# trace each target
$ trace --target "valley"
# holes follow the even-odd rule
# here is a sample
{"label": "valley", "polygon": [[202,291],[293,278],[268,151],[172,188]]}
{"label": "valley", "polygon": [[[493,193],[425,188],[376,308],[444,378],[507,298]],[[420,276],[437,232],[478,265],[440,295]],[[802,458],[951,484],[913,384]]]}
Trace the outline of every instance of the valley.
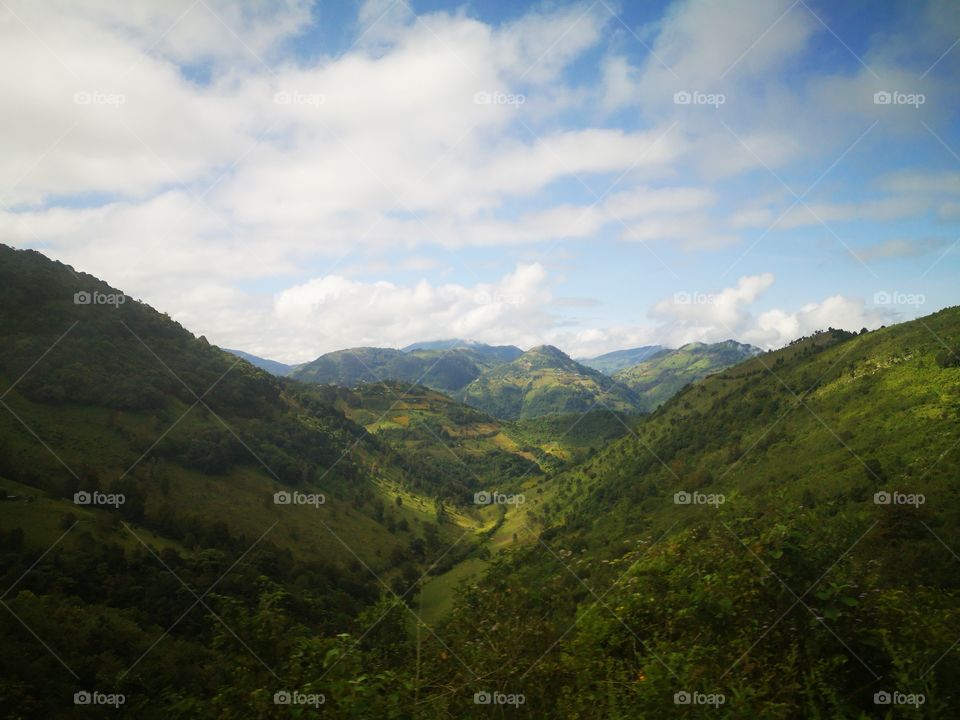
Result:
{"label": "valley", "polygon": [[769,353],[735,343],[645,349],[605,360],[606,375],[549,346],[524,351],[448,341],[437,347],[341,354],[279,377],[219,349],[141,302],[96,306],[74,303],[76,292],[123,292],[36,253],[1,247],[0,396],[0,555],[6,585],[2,692],[7,706],[55,718],[78,686],[115,689],[138,718],[288,716],[270,698],[285,687],[324,695],[327,717],[481,717],[468,698],[490,686],[522,697],[544,717],[668,717],[663,700],[682,688],[726,696],[731,716],[796,717],[793,707],[845,718],[868,712],[875,691],[893,685],[924,695],[933,717],[947,714],[960,669],[950,644],[960,633],[956,479],[960,430],[960,312],[956,308],[868,333],[827,328]]}

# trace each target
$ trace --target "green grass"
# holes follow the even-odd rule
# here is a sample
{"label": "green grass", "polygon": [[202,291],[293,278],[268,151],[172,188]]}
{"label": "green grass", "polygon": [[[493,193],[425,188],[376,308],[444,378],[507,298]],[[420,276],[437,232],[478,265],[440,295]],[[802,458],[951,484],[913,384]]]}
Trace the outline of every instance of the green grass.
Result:
{"label": "green grass", "polygon": [[490,561],[479,558],[470,558],[444,574],[430,579],[423,587],[417,602],[419,616],[429,625],[433,625],[439,622],[452,611],[457,590],[462,582],[470,582],[479,577],[488,565]]}

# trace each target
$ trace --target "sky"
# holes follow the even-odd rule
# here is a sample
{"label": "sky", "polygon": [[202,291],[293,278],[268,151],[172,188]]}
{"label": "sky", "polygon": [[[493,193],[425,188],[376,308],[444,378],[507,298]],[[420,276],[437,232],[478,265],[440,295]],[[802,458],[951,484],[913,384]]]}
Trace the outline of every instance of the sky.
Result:
{"label": "sky", "polygon": [[673,2],[450,2],[412,0],[235,2],[223,0],[4,0],[0,5],[0,242],[46,254],[109,282],[216,344],[295,364],[346,346],[400,347],[416,341],[457,337],[526,348],[548,342],[579,358],[634,346],[734,339],[770,349],[827,326],[858,330],[911,319],[960,303],[960,4],[954,0],[681,0]]}

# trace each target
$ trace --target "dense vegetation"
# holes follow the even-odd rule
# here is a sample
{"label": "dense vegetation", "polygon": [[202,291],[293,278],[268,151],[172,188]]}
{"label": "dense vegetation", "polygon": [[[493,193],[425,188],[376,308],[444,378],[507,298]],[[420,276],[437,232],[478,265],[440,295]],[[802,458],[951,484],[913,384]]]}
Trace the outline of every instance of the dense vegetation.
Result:
{"label": "dense vegetation", "polygon": [[[517,714],[547,718],[954,718],[959,710],[960,507],[956,481],[960,467],[960,309],[868,333],[828,330],[725,369],[686,387],[649,416],[553,414],[506,424],[423,387],[372,385],[350,390],[309,385],[271,376],[222,352],[141,303],[74,305],[74,292],[119,292],[34,253],[0,248],[0,492],[0,618],[0,706],[5,717],[270,718],[476,718]],[[468,579],[428,626],[417,618],[431,577]],[[495,478],[527,495],[524,504],[472,508],[463,496]],[[122,709],[72,704],[75,692],[123,693]],[[544,351],[527,358],[527,371],[571,369],[564,358]],[[116,507],[74,504],[74,493],[94,491],[126,498]],[[274,504],[273,492],[323,493],[324,504]],[[286,691],[321,706],[277,703]],[[899,705],[874,703],[886,691]]]}
{"label": "dense vegetation", "polygon": [[470,503],[474,492],[530,475],[539,476],[542,471],[537,457],[544,454],[532,445],[520,446],[509,436],[503,423],[475,409],[465,406],[438,392],[425,387],[392,382],[356,386],[352,389],[324,386],[313,391],[390,446],[403,450],[406,457],[416,458],[433,469],[437,479],[430,492],[453,502]]}
{"label": "dense vegetation", "polygon": [[[325,400],[312,387],[276,378],[195,338],[175,322],[101,282],[34,253],[0,246],[0,401],[0,579],[4,583],[0,703],[10,718],[73,715],[72,693],[85,689],[129,695],[126,711],[138,717],[215,716],[242,676],[247,684],[276,682],[272,675],[305,637],[352,632],[383,592],[415,596],[418,579],[428,570],[439,572],[476,549],[469,541],[450,551],[464,529],[439,512],[435,490],[447,486],[442,467],[376,439]],[[276,504],[276,493],[323,499],[311,504]],[[102,505],[76,503],[82,494],[124,500]]]}
{"label": "dense vegetation", "polygon": [[[960,419],[960,369],[947,360],[960,335],[960,311],[955,309],[873,333],[826,332],[749,361],[688,388],[623,439],[551,481],[562,489],[541,520],[549,527],[532,542],[498,562],[480,585],[466,590],[441,637],[460,652],[463,664],[437,663],[428,679],[436,687],[476,688],[481,684],[525,697],[525,705],[544,717],[614,718],[695,716],[784,718],[955,717],[959,706],[960,663],[953,644],[960,635],[960,575],[955,554],[960,542],[957,484]],[[724,695],[724,705],[675,706],[676,692]],[[875,705],[876,693],[924,698],[921,708]],[[710,504],[676,503],[675,493],[696,493]]]}

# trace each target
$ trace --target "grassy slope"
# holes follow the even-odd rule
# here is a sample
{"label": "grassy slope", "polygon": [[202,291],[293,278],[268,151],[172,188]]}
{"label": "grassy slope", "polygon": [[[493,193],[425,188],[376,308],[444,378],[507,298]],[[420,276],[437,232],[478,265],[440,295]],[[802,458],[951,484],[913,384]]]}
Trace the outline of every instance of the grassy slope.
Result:
{"label": "grassy slope", "polygon": [[[748,361],[690,386],[637,427],[637,436],[616,441],[587,462],[549,481],[557,490],[538,518],[553,527],[498,569],[457,605],[446,641],[494,627],[510,629],[490,640],[489,649],[465,658],[475,672],[488,674],[548,712],[577,717],[670,717],[669,695],[679,688],[725,691],[732,716],[796,717],[800,715],[854,717],[873,712],[872,693],[885,687],[927,694],[929,717],[954,717],[958,703],[950,693],[960,676],[960,663],[949,653],[927,674],[960,631],[955,611],[960,593],[960,577],[949,548],[960,547],[960,505],[956,480],[960,462],[960,369],[936,362],[944,346],[960,347],[960,310],[953,308],[922,319],[859,336],[828,332]],[[923,493],[927,502],[918,508],[874,504],[875,491]],[[727,501],[718,508],[674,504],[676,491],[723,494]],[[569,692],[558,695],[544,690],[551,682],[570,683]],[[822,624],[793,600],[809,588],[805,601]]]}
{"label": "grassy slope", "polygon": [[[370,567],[385,572],[391,550],[406,546],[422,524],[434,521],[434,509],[399,508],[380,489],[378,478],[409,485],[412,471],[397,465],[395,454],[305,389],[270,376],[213,348],[146,306],[129,300],[119,307],[73,305],[73,292],[91,287],[115,291],[90,276],[77,276],[37,254],[3,249],[5,306],[12,311],[1,318],[6,341],[0,353],[0,387],[13,388],[3,399],[12,412],[0,407],[0,472],[13,482],[32,486],[46,503],[71,498],[75,490],[112,489],[141,496],[144,511],[125,519],[159,533],[194,522],[204,525],[223,524],[231,535],[254,539],[279,520],[270,541],[303,559],[320,558],[349,562],[337,537],[344,538]],[[274,491],[295,488],[328,496],[322,508],[276,506],[272,501]],[[409,523],[411,532],[389,533],[374,516],[378,496],[385,507],[385,518]],[[200,405],[184,384],[200,392],[217,383],[204,400],[212,410]],[[442,529],[451,540],[459,532],[452,524]],[[39,286],[45,288],[39,303],[29,299]],[[75,322],[75,326],[57,344],[56,339]],[[103,515],[112,511],[95,509],[85,512]],[[182,530],[167,539],[177,543]]]}

